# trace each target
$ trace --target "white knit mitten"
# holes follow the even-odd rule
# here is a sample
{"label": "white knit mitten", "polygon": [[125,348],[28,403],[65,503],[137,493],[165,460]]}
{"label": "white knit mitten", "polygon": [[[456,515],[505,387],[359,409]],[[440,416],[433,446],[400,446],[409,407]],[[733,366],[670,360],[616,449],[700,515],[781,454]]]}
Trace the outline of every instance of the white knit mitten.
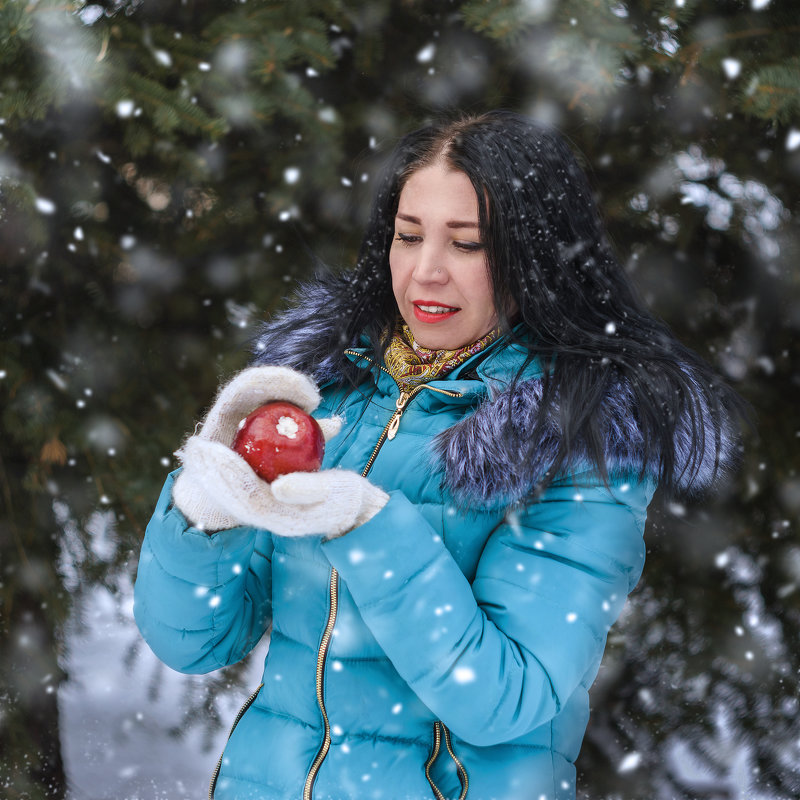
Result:
{"label": "white knit mitten", "polygon": [[[304,472],[295,472],[278,477],[271,485],[273,497],[287,506],[302,510],[305,525],[330,539],[339,536],[368,521],[385,506],[389,499],[389,495],[356,472],[340,469],[332,469],[314,473]],[[303,535],[296,530],[286,529],[278,533],[284,536]]]}
{"label": "white knit mitten", "polygon": [[[207,487],[217,485],[217,474],[220,469],[229,483],[233,480],[231,471],[238,472],[238,479],[248,486],[270,486],[259,479],[242,458],[230,449],[241,420],[258,407],[271,401],[280,400],[293,403],[309,413],[317,407],[320,401],[319,391],[313,381],[301,373],[285,367],[261,366],[243,370],[221,389],[199,431],[189,439],[177,453],[183,467],[173,487],[172,500],[191,524],[210,532],[250,523],[240,515],[240,504],[231,505],[220,491],[208,492]],[[326,440],[337,434],[342,423],[337,417],[318,420]],[[215,459],[196,444],[217,444],[221,449]]]}
{"label": "white knit mitten", "polygon": [[384,506],[389,496],[357,473],[336,468],[317,472],[299,472],[280,476],[270,484],[260,479],[244,460],[227,446],[192,436],[183,448],[185,462],[192,465],[193,478],[209,506],[221,509],[240,525],[244,524],[267,529],[277,535],[293,537],[311,535],[338,536],[365,522]]}
{"label": "white knit mitten", "polygon": [[234,440],[240,421],[259,406],[274,401],[286,401],[297,405],[307,413],[311,413],[319,404],[321,398],[314,382],[307,376],[290,368],[273,366],[250,367],[240,372],[220,390],[198,434],[202,438],[230,445]]}

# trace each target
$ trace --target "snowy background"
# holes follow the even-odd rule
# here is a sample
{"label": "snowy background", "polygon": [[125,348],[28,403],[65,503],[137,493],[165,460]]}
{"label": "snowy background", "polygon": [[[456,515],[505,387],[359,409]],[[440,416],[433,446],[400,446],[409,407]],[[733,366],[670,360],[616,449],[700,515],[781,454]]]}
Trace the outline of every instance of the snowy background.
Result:
{"label": "snowy background", "polygon": [[246,345],[259,320],[286,302],[296,281],[313,272],[317,258],[337,269],[352,264],[381,156],[398,136],[440,110],[509,107],[560,126],[584,161],[622,261],[651,306],[753,405],[756,418],[738,475],[715,498],[654,505],[648,521],[646,572],[612,637],[592,698],[593,714],[578,764],[580,800],[786,800],[800,796],[800,474],[800,335],[800,75],[798,10],[780,0],[310,0],[300,3],[109,0],[97,3],[0,0],[0,719],[0,797],[132,800],[202,798],[235,712],[259,680],[266,640],[246,663],[208,676],[181,676],[160,665],[138,636],[130,611],[140,538],[178,444],[203,412],[219,382],[247,363]]}

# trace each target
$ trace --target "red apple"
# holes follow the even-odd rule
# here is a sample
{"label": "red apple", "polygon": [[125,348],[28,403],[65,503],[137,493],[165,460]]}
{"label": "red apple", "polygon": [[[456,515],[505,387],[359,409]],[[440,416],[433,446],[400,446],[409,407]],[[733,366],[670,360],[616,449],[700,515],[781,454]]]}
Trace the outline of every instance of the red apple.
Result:
{"label": "red apple", "polygon": [[241,422],[232,446],[235,451],[240,454],[263,480],[270,482],[280,475],[297,471],[315,471],[320,468],[324,452],[324,438],[318,422],[298,407],[288,402],[278,401],[266,404],[253,411]]}

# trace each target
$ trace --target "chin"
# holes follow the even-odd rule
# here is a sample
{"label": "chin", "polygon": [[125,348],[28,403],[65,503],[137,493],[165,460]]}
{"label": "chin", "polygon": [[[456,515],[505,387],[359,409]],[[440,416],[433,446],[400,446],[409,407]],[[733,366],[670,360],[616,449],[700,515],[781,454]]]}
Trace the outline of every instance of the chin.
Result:
{"label": "chin", "polygon": [[414,337],[414,341],[423,348],[434,350],[455,350],[472,343],[473,339],[465,339],[465,335],[456,331],[434,330],[427,329],[419,330],[419,325],[409,326]]}
{"label": "chin", "polygon": [[417,344],[427,349],[434,350],[456,350],[466,345],[472,342],[463,342],[459,339],[449,338],[445,336],[438,336],[418,338],[414,333],[414,339]]}
{"label": "chin", "polygon": [[[471,344],[480,338],[482,334],[472,336],[471,332],[458,329],[445,323],[442,328],[436,330],[434,326],[425,325],[412,318],[411,322],[404,318],[410,329],[416,343],[422,347],[433,350],[455,350]],[[492,329],[493,325],[488,325],[487,332]],[[445,326],[451,329],[446,331]]]}

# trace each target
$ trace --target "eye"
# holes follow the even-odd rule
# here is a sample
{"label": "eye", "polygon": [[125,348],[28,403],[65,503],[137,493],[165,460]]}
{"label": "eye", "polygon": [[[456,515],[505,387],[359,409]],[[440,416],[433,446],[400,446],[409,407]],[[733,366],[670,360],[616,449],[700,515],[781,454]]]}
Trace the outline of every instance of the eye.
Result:
{"label": "eye", "polygon": [[484,245],[478,242],[460,241],[454,241],[453,246],[462,251],[468,253],[474,253],[482,251],[484,249]]}
{"label": "eye", "polygon": [[407,246],[415,244],[421,240],[421,236],[417,235],[398,232],[394,239],[402,244]]}

